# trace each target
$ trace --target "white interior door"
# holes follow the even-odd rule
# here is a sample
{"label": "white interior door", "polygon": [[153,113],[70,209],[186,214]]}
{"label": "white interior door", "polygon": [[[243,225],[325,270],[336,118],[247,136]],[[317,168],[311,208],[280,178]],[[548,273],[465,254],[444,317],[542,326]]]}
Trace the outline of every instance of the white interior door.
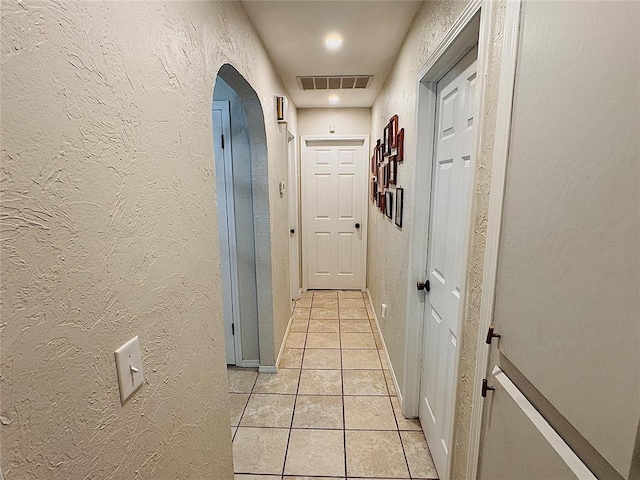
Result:
{"label": "white interior door", "polygon": [[290,229],[289,248],[290,270],[290,285],[291,299],[296,301],[299,297],[300,289],[300,269],[299,246],[298,205],[299,192],[298,189],[298,165],[296,151],[296,137],[288,131],[288,164],[289,186],[289,221]]}
{"label": "white interior door", "polygon": [[[223,304],[223,312],[225,332],[226,358],[227,364],[242,365],[242,348],[239,329],[235,330],[236,318],[239,312],[237,257],[236,247],[232,165],[231,138],[230,105],[228,101],[214,101],[212,112],[217,202],[217,207]],[[227,140],[225,145],[223,137]]]}
{"label": "white interior door", "polygon": [[436,127],[428,249],[427,278],[431,286],[425,303],[424,354],[421,382],[421,398],[419,416],[438,471],[441,477],[446,479],[451,437],[455,362],[459,335],[458,328],[465,232],[468,225],[468,203],[471,175],[470,168],[474,145],[475,82],[477,49],[473,48],[437,85],[436,100]]}
{"label": "white interior door", "polygon": [[305,151],[303,168],[304,236],[304,269],[306,276],[306,289],[365,289],[364,256],[365,223],[363,214],[366,202],[364,150],[365,146],[362,140],[355,141],[349,140],[313,141],[306,139],[304,146]]}

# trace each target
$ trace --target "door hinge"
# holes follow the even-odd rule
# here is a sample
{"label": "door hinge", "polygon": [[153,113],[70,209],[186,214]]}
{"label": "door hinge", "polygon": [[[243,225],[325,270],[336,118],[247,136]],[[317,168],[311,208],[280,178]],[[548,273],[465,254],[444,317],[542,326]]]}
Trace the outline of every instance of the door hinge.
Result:
{"label": "door hinge", "polygon": [[231,326],[232,328],[232,335],[235,335],[235,325],[233,322]]}
{"label": "door hinge", "polygon": [[486,344],[490,345],[492,343],[492,339],[495,338],[499,338],[502,336],[499,334],[494,332],[494,327],[492,324],[488,329],[486,340]]}
{"label": "door hinge", "polygon": [[225,139],[223,134],[221,135],[221,139],[222,149],[226,148],[225,147]]}
{"label": "door hinge", "polygon": [[482,390],[481,394],[483,398],[486,398],[488,390],[489,391],[494,391],[495,389],[495,387],[491,386],[488,385],[488,383],[487,379],[483,379],[482,382]]}

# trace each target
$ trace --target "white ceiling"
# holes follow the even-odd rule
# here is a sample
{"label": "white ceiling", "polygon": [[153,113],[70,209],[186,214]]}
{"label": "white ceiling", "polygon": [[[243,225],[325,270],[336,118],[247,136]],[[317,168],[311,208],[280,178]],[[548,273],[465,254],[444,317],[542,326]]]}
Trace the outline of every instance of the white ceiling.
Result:
{"label": "white ceiling", "polygon": [[[241,0],[243,5],[295,104],[300,108],[327,107],[371,107],[395,59],[413,18],[423,1],[385,0],[337,1],[333,0]],[[374,75],[367,89],[362,90],[337,90],[303,91],[295,77],[310,75]],[[343,37],[342,47],[337,52],[328,51],[324,45],[324,37],[331,33],[337,33]],[[335,105],[331,105],[328,100],[329,94],[338,94],[340,101]]]}

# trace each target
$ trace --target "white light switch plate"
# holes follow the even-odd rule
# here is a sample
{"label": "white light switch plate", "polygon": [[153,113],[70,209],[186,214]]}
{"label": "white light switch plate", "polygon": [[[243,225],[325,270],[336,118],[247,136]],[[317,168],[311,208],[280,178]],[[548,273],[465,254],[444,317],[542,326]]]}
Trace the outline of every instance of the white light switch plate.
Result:
{"label": "white light switch plate", "polygon": [[115,357],[120,393],[121,402],[124,403],[138,388],[142,384],[144,380],[138,335],[130,340],[115,351]]}

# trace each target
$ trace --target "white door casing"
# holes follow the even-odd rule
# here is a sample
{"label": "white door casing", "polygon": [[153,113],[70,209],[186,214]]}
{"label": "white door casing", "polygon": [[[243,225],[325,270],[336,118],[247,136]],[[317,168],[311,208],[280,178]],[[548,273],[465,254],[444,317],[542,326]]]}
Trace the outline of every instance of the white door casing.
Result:
{"label": "white door casing", "polygon": [[[469,52],[474,45],[478,46],[478,71],[476,85],[476,152],[479,147],[480,136],[485,118],[478,114],[481,105],[487,104],[485,93],[485,79],[488,75],[490,59],[493,51],[493,8],[485,8],[487,0],[470,0],[425,61],[416,77],[417,85],[416,110],[415,143],[409,147],[416,155],[411,212],[412,227],[409,232],[409,261],[407,279],[405,350],[405,367],[401,383],[402,397],[400,397],[403,414],[409,417],[417,417],[419,413],[423,355],[424,306],[425,298],[424,292],[416,289],[416,282],[425,281],[425,267],[428,258],[425,240],[429,234],[429,219],[431,208],[431,189],[424,186],[431,185],[436,123],[436,93],[438,81]],[[465,250],[469,253],[472,243],[472,227],[466,230]],[[465,323],[464,307],[459,314],[460,335],[462,336]],[[460,378],[458,372],[462,351],[461,347],[455,362],[456,378]],[[473,189],[469,189],[468,204],[470,209],[474,196]],[[462,278],[468,278],[467,271],[469,265],[464,261]],[[463,283],[462,298],[466,298],[467,283]],[[472,158],[471,172],[476,172],[475,158]]]}
{"label": "white door casing", "polygon": [[430,221],[429,225],[427,278],[430,283],[430,290],[425,303],[424,324],[424,355],[421,380],[421,398],[419,414],[435,463],[441,478],[447,478],[452,430],[455,383],[455,366],[459,333],[459,309],[461,301],[463,267],[466,233],[469,223],[469,205],[468,200],[472,177],[470,168],[475,146],[475,97],[477,48],[473,48],[437,85],[435,151],[432,176],[432,193]]}
{"label": "white door casing", "polygon": [[[214,101],[212,112],[213,129],[218,222],[223,301],[223,312],[225,332],[226,358],[227,364],[242,365],[242,347],[238,317],[239,317],[238,275],[236,259],[237,255],[236,248],[232,161],[231,138],[230,105],[228,101]],[[223,147],[223,135],[226,140]]]}
{"label": "white door casing", "polygon": [[366,275],[366,203],[367,199],[365,154],[368,147],[368,137],[346,137],[326,139],[310,137],[302,137],[303,160],[302,165],[303,221],[303,289],[365,289]]}
{"label": "white door casing", "polygon": [[298,237],[299,239],[298,211],[299,207],[298,202],[299,197],[298,184],[298,165],[296,151],[296,136],[287,130],[288,138],[288,155],[289,199],[289,223],[290,227],[289,248],[290,270],[290,282],[291,300],[298,300],[300,292],[300,263],[299,248]]}

